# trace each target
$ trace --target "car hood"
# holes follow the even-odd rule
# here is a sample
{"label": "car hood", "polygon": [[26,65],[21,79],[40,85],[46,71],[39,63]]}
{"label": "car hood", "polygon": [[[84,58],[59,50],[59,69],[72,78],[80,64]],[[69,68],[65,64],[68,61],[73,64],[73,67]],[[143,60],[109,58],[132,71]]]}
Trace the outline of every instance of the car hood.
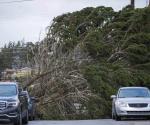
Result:
{"label": "car hood", "polygon": [[128,103],[150,103],[150,98],[118,98],[117,101],[120,101]]}
{"label": "car hood", "polygon": [[0,101],[6,101],[17,100],[19,98],[16,96],[11,96],[9,97],[0,97]]}

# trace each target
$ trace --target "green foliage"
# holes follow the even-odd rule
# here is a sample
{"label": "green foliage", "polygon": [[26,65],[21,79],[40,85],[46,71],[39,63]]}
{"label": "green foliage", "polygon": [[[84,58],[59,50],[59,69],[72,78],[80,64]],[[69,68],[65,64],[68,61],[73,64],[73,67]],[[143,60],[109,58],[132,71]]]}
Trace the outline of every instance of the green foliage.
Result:
{"label": "green foliage", "polygon": [[60,40],[64,46],[63,45],[63,50],[64,48],[65,52],[74,48],[86,35],[91,30],[96,29],[94,28],[102,29],[105,25],[113,20],[115,13],[112,8],[108,7],[105,7],[101,6],[103,7],[91,8],[93,7],[85,8],[83,10],[71,13],[65,14],[61,16],[56,17],[53,21],[53,23],[50,29],[50,31],[53,35],[55,37],[60,38]]}
{"label": "green foliage", "polygon": [[[90,101],[84,104],[87,111],[86,118],[98,118],[107,117],[111,116],[111,102],[110,95],[115,94],[119,87],[126,86],[145,86],[150,87],[150,23],[150,7],[142,9],[134,9],[130,6],[126,7],[122,10],[118,12],[114,12],[112,8],[101,6],[103,7],[91,8],[86,8],[80,11],[75,12],[66,14],[55,18],[51,27],[50,28],[50,32],[55,40],[59,38],[59,42],[63,45],[64,52],[69,52],[72,50],[80,43],[84,51],[89,54],[89,55],[92,60],[85,64],[81,69],[84,76],[88,82],[90,90],[98,97],[88,99]],[[56,117],[50,117],[53,118],[58,118],[63,119],[57,111],[53,110],[51,113],[54,113]],[[76,117],[68,117],[64,119],[70,118],[78,118]],[[47,114],[46,119],[49,118]],[[53,114],[48,115],[53,116]]]}
{"label": "green foliage", "polygon": [[7,46],[6,44],[1,50],[0,55],[0,72],[1,72],[8,68],[8,69],[17,68],[22,68],[26,66],[27,66],[27,56],[28,54],[28,59],[30,59],[32,55],[30,55],[29,50],[28,52],[29,47],[31,44],[32,43],[28,43],[25,45],[26,44],[22,41],[18,41],[17,43],[13,42],[9,42]]}
{"label": "green foliage", "polygon": [[[88,34],[85,38],[86,43],[86,47],[88,51],[96,61],[92,64],[90,64],[84,68],[84,74],[89,83],[92,90],[99,95],[102,101],[90,103],[91,107],[95,107],[96,104],[100,105],[95,110],[101,111],[104,113],[99,112],[98,114],[94,114],[95,116],[99,115],[104,116],[108,116],[111,111],[110,106],[111,108],[110,98],[109,100],[111,94],[115,93],[118,88],[122,86],[145,86],[150,87],[149,83],[150,77],[149,72],[150,74],[150,41],[149,28],[148,28],[150,20],[149,15],[150,8],[147,8],[134,10],[130,8],[124,8],[123,10],[117,13],[113,21],[103,28],[102,32],[96,32],[98,33],[93,32]],[[90,111],[94,109],[89,108],[89,112]],[[104,45],[108,45],[105,49]],[[104,105],[107,105],[103,107],[105,102],[108,102]],[[105,111],[102,110],[105,109]]]}
{"label": "green foliage", "polygon": [[104,42],[103,39],[102,32],[100,31],[92,31],[88,33],[86,37],[85,36],[83,43],[84,41],[86,51],[88,51],[92,57],[96,58],[100,57],[98,58],[103,58],[107,57],[112,50],[111,49],[111,45]]}

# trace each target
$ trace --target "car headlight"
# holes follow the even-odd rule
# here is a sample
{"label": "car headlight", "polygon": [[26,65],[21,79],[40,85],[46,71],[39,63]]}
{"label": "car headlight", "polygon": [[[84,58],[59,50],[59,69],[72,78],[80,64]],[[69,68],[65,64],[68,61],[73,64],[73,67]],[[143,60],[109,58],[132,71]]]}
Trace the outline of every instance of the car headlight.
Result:
{"label": "car headlight", "polygon": [[118,101],[116,104],[120,107],[127,107],[127,103],[126,102]]}
{"label": "car headlight", "polygon": [[11,102],[10,103],[9,101],[8,106],[13,107],[17,107],[19,105],[19,101],[17,100]]}

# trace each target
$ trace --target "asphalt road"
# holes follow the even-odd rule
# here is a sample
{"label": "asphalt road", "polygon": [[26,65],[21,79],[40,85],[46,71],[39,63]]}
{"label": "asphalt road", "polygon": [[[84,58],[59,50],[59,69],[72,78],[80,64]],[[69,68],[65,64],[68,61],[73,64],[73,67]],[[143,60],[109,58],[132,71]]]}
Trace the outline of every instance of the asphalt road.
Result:
{"label": "asphalt road", "polygon": [[[29,122],[29,124],[27,125],[150,125],[150,121],[144,120],[130,120],[120,121],[116,121],[108,119],[106,120],[85,120],[79,121],[81,120],[77,121],[37,121]],[[6,124],[2,123],[4,124],[0,124],[1,125],[12,125],[10,124]]]}

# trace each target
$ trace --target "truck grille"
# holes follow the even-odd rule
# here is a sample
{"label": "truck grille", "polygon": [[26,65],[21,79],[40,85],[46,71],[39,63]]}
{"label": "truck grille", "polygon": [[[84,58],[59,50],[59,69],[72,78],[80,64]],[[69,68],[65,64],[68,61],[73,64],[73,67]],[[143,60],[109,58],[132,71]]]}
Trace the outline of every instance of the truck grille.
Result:
{"label": "truck grille", "polygon": [[7,108],[6,107],[6,102],[1,102],[0,100],[0,110]]}
{"label": "truck grille", "polygon": [[129,107],[137,108],[141,108],[148,107],[148,104],[146,103],[132,103],[134,104],[129,104],[128,103]]}

